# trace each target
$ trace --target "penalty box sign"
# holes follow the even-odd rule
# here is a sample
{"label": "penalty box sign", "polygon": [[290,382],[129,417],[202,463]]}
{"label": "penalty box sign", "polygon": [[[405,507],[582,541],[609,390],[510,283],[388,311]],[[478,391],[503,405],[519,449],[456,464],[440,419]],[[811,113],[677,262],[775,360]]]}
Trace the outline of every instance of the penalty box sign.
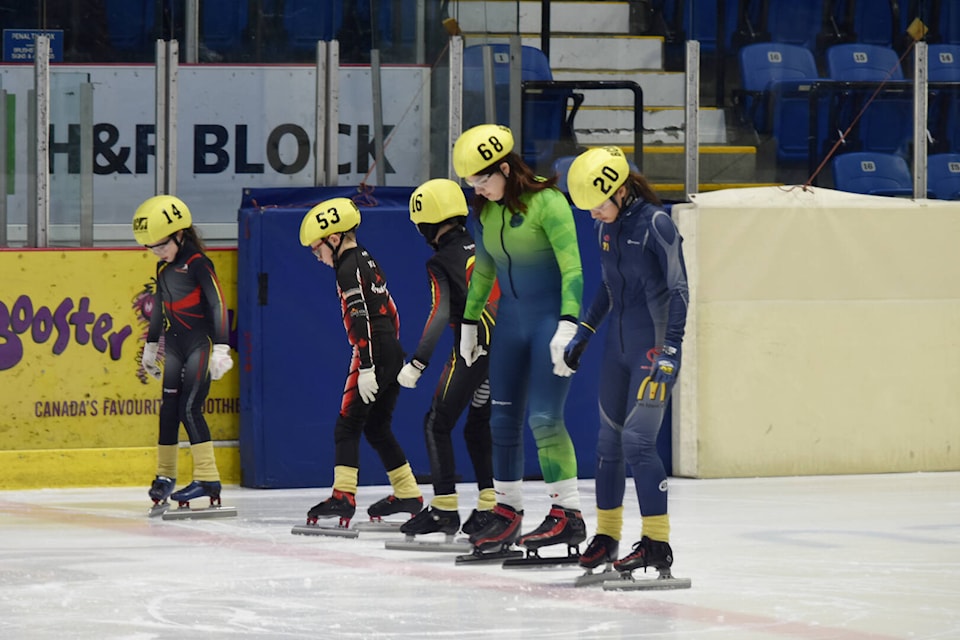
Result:
{"label": "penalty box sign", "polygon": [[34,62],[35,43],[36,37],[40,35],[47,35],[50,40],[50,62],[63,62],[63,30],[57,30],[3,29],[3,61],[8,62]]}

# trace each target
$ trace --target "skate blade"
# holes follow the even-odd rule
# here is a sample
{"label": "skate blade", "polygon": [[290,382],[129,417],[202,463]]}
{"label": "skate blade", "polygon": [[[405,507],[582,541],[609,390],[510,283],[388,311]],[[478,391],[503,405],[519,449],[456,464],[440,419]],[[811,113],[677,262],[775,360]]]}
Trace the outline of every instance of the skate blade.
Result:
{"label": "skate blade", "polygon": [[200,509],[194,509],[187,507],[170,510],[165,511],[162,515],[163,520],[205,519],[217,518],[234,517],[238,516],[236,507],[224,507],[211,507]]}
{"label": "skate blade", "polygon": [[525,557],[516,557],[505,560],[502,565],[504,569],[513,568],[545,568],[550,567],[576,565],[579,561],[579,556],[547,557],[531,556]]}
{"label": "skate blade", "polygon": [[608,581],[620,579],[620,574],[612,569],[594,573],[589,571],[577,577],[574,582],[574,587],[583,587],[602,584]]}
{"label": "skate blade", "polygon": [[148,517],[152,518],[160,516],[166,512],[171,506],[169,502],[164,502],[155,505],[149,509],[148,513]]}
{"label": "skate blade", "polygon": [[371,521],[356,522],[353,526],[353,528],[361,532],[395,532],[399,533],[403,522],[385,521]]}
{"label": "skate blade", "polygon": [[482,552],[475,550],[471,553],[457,556],[455,560],[455,564],[477,564],[498,562],[502,562],[508,559],[523,557],[523,551],[515,550],[504,550],[489,552]]}
{"label": "skate blade", "polygon": [[452,535],[442,542],[434,540],[427,540],[425,539],[417,540],[412,536],[407,536],[407,539],[400,541],[387,541],[384,543],[385,549],[392,550],[422,551],[425,552],[449,552],[465,554],[472,550],[472,545],[468,542],[454,542]]}
{"label": "skate blade", "polygon": [[606,591],[665,590],[684,589],[691,588],[692,584],[689,578],[662,577],[656,578],[647,578],[635,579],[629,575],[620,577],[622,579],[605,581],[602,588]]}
{"label": "skate blade", "polygon": [[359,534],[356,530],[337,526],[331,526],[311,525],[296,525],[292,527],[290,534],[299,535],[337,537],[350,538],[357,538]]}

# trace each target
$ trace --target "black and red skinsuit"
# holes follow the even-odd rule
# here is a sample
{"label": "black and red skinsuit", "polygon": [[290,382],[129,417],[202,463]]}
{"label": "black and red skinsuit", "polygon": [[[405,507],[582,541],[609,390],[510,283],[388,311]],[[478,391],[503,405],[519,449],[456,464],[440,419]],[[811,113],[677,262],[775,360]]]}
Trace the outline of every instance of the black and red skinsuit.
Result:
{"label": "black and red skinsuit", "polygon": [[[338,259],[335,269],[344,325],[353,353],[343,393],[340,412],[334,429],[335,451],[335,466],[359,468],[359,449],[361,433],[377,453],[388,472],[408,462],[391,429],[392,416],[400,390],[397,376],[404,363],[404,354],[399,338],[399,318],[396,306],[389,292],[383,272],[368,251],[360,245],[343,250]],[[374,402],[365,405],[358,391],[359,369],[374,366],[379,389]]]}
{"label": "black and red skinsuit", "polygon": [[[470,404],[463,432],[479,490],[493,488],[492,451],[490,431],[490,396],[487,378],[489,355],[482,355],[471,367],[467,367],[459,353],[460,330],[470,274],[475,256],[475,243],[467,230],[460,225],[443,234],[437,242],[436,252],[426,264],[431,293],[432,306],[413,359],[427,366],[438,340],[448,324],[454,331],[454,346],[448,356],[436,387],[431,406],[423,422],[435,496],[455,494],[456,470],[451,433],[464,409]],[[499,289],[494,287],[478,324],[478,344],[488,351],[499,298]]]}
{"label": "black and red skinsuit", "polygon": [[193,242],[185,238],[172,262],[159,262],[157,266],[157,288],[149,325],[147,342],[158,342],[163,331],[165,356],[163,372],[158,445],[178,445],[180,423],[185,426],[191,445],[211,441],[210,431],[201,410],[210,389],[209,363],[213,344],[228,344],[227,311],[221,287],[212,262]]}

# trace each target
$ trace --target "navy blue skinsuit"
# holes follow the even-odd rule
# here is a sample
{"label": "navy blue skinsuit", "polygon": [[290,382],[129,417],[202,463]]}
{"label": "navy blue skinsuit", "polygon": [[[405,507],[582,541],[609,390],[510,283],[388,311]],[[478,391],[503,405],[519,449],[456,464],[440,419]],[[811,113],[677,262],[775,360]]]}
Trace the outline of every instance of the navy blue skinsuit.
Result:
{"label": "navy blue skinsuit", "polygon": [[600,426],[597,449],[596,491],[598,508],[606,510],[622,506],[625,488],[625,463],[631,466],[642,515],[655,516],[667,513],[666,472],[656,449],[656,440],[673,385],[654,385],[649,379],[655,349],[668,342],[679,347],[683,339],[688,303],[687,277],[681,250],[681,238],[671,218],[659,207],[639,199],[627,207],[613,223],[596,222],[595,229],[600,248],[603,282],[582,321],[594,329],[609,315],[610,321],[606,336],[599,385]]}

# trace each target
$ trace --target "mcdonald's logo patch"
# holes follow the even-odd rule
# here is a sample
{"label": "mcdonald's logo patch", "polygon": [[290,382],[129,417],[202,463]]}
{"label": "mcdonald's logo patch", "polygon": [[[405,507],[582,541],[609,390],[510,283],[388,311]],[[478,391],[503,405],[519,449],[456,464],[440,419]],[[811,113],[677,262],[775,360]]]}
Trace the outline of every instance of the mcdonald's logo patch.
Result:
{"label": "mcdonald's logo patch", "polygon": [[[637,401],[643,401],[648,400],[653,401],[657,401],[658,391],[659,393],[659,402],[666,402],[666,383],[661,383],[653,382],[650,376],[646,376],[641,384],[637,396]],[[649,384],[649,397],[647,398],[647,392]]]}

